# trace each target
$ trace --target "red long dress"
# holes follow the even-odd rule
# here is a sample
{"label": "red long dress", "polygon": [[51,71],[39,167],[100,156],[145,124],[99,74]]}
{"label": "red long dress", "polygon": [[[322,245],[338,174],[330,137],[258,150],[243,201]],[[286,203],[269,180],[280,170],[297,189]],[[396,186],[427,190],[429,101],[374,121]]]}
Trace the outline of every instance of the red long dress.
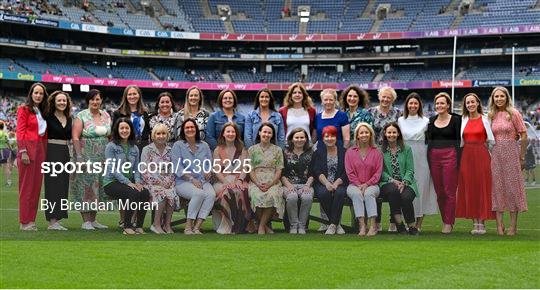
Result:
{"label": "red long dress", "polygon": [[486,144],[487,134],[481,118],[476,119],[469,119],[463,133],[463,137],[464,145],[461,158],[461,162],[458,179],[458,186],[456,210],[456,217],[462,218],[486,220],[496,218],[492,209],[492,185],[491,158]]}

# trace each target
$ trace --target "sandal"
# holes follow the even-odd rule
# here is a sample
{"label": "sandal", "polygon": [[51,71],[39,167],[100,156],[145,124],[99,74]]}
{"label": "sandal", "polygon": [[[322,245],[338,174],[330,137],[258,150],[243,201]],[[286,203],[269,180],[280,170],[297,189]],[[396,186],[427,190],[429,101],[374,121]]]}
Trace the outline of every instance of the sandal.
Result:
{"label": "sandal", "polygon": [[123,230],[123,234],[126,235],[136,235],[137,233],[131,228],[126,228]]}

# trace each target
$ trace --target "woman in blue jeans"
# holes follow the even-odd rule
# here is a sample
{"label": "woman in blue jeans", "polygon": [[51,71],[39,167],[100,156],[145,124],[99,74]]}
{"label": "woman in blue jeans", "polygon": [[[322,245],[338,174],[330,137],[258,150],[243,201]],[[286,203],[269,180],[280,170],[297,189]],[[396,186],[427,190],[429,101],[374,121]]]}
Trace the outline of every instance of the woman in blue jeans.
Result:
{"label": "woman in blue jeans", "polygon": [[[112,141],[107,144],[105,151],[105,158],[114,161],[115,166],[106,166],[107,171],[104,180],[104,190],[107,195],[113,199],[121,200],[125,202],[129,200],[130,205],[136,203],[137,212],[135,224],[132,224],[132,216],[134,212],[133,208],[130,206],[126,208],[123,217],[123,223],[124,227],[123,234],[127,235],[140,234],[144,234],[143,226],[150,195],[148,190],[143,187],[141,175],[137,169],[139,162],[139,150],[136,143],[135,131],[130,119],[126,117],[121,117],[116,120],[112,130]],[[130,166],[124,171],[124,166],[128,162]]]}

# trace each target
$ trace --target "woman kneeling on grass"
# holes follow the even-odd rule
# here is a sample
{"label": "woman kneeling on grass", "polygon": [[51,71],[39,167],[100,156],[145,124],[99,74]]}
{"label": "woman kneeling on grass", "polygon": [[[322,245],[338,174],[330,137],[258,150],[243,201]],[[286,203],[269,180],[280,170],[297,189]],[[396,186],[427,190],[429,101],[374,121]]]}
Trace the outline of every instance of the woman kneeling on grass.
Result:
{"label": "woman kneeling on grass", "polygon": [[281,180],[284,185],[284,196],[286,200],[287,211],[290,224],[290,234],[306,234],[306,227],[309,214],[311,209],[314,191],[312,185],[314,179],[311,174],[310,165],[312,161],[313,152],[310,145],[307,132],[302,128],[296,128],[292,130],[287,139],[288,147],[284,151],[285,163],[283,173]]}
{"label": "woman kneeling on grass", "polygon": [[[171,163],[171,148],[168,144],[169,136],[170,135],[168,126],[159,122],[153,128],[151,135],[152,143],[143,148],[141,156],[141,162],[145,164],[147,170],[141,174],[146,188],[148,188],[151,195],[151,201],[158,204],[158,210],[155,211],[154,220],[150,230],[156,234],[173,233],[171,226],[171,222],[173,211],[179,207],[179,199],[175,191],[175,177],[171,167],[163,166]],[[165,220],[162,221],[162,216],[165,211]]]}
{"label": "woman kneeling on grass", "polygon": [[418,190],[414,176],[414,167],[412,150],[410,146],[405,144],[399,127],[395,121],[386,125],[383,130],[383,139],[382,148],[384,159],[384,167],[380,184],[380,196],[389,201],[391,214],[396,222],[398,233],[407,233],[406,228],[402,221],[402,213],[409,227],[408,233],[412,235],[420,234],[415,226],[415,219],[413,201]]}
{"label": "woman kneeling on grass", "polygon": [[[123,117],[119,117],[113,126],[112,135],[112,141],[107,144],[105,151],[105,158],[114,161],[115,166],[108,166],[104,182],[105,186],[104,191],[110,198],[119,200],[125,203],[129,201],[129,205],[124,209],[125,211],[123,218],[124,229],[123,234],[127,235],[140,234],[144,234],[143,227],[146,211],[146,206],[142,206],[148,204],[150,194],[148,190],[143,187],[141,176],[138,170],[139,158],[139,150],[136,145],[135,132],[132,124],[129,118]],[[136,202],[137,215],[135,226],[131,222],[134,209],[131,205]],[[125,171],[124,166],[126,162],[130,165]],[[120,172],[117,168],[121,168]]]}
{"label": "woman kneeling on grass", "polygon": [[[350,184],[347,188],[347,194],[352,201],[354,209],[355,215],[359,222],[359,236],[373,236],[377,234],[376,218],[377,216],[377,203],[376,199],[380,193],[380,189],[378,185],[381,175],[383,166],[383,157],[381,153],[375,146],[375,136],[374,131],[370,125],[362,122],[358,124],[354,134],[356,145],[348,149],[345,156],[345,167]],[[366,212],[371,224],[368,232],[366,232]]]}
{"label": "woman kneeling on grass", "polygon": [[209,214],[214,204],[216,194],[210,182],[212,176],[211,172],[206,173],[203,169],[206,160],[212,161],[212,153],[207,143],[201,140],[199,128],[195,119],[188,118],[184,121],[181,127],[180,134],[180,140],[174,143],[172,150],[172,163],[180,165],[175,169],[176,179],[176,193],[181,197],[189,200],[186,225],[184,233],[188,235],[197,234],[202,234],[201,227],[203,223]]}
{"label": "woman kneeling on grass", "polygon": [[281,148],[274,144],[276,137],[274,125],[265,121],[258,130],[257,143],[249,148],[248,152],[253,168],[250,174],[251,181],[248,187],[248,191],[251,202],[252,210],[255,212],[259,222],[258,229],[258,234],[273,234],[273,230],[267,225],[276,211],[281,219],[284,212],[284,201],[282,195],[282,189],[280,179],[283,166],[283,156]]}

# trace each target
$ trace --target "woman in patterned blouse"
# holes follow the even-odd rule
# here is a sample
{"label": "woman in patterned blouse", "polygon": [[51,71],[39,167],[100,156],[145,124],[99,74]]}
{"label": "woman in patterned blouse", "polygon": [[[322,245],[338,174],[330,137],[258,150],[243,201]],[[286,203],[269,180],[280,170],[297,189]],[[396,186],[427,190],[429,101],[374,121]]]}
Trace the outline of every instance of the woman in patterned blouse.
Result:
{"label": "woman in patterned blouse", "polygon": [[349,121],[350,127],[350,136],[353,137],[355,130],[359,123],[363,122],[367,123],[373,127],[373,117],[368,111],[367,107],[369,103],[369,96],[366,91],[362,89],[356,85],[350,85],[341,93],[340,98],[340,102],[341,108],[347,115]]}
{"label": "woman in patterned blouse", "polygon": [[155,105],[154,114],[150,116],[149,121],[150,132],[152,132],[157,124],[163,124],[167,127],[168,131],[168,141],[173,143],[174,139],[173,134],[176,110],[174,105],[173,96],[168,92],[161,92],[158,97]]}
{"label": "woman in patterned blouse", "polygon": [[[383,128],[388,124],[394,122],[398,122],[398,119],[401,115],[401,111],[397,108],[392,105],[397,98],[397,93],[393,88],[389,87],[384,87],[379,90],[378,94],[379,102],[380,102],[378,106],[375,106],[368,109],[373,118],[373,128],[375,132],[376,138],[376,143],[380,146],[382,145],[383,137],[384,137]],[[392,216],[390,216],[390,224],[388,230],[390,232],[396,232],[396,226]],[[378,225],[378,229],[380,230],[380,226],[381,218],[380,214],[381,210],[381,203],[378,203],[378,215],[376,220]]]}
{"label": "woman in patterned blouse", "polygon": [[204,141],[206,140],[205,131],[208,121],[210,114],[207,110],[203,108],[204,102],[204,96],[202,91],[198,87],[194,86],[187,90],[186,95],[184,106],[176,115],[174,123],[173,138],[175,140],[179,139],[182,123],[183,125],[184,120],[191,118],[196,120],[199,129],[200,135],[200,139]]}
{"label": "woman in patterned blouse", "polygon": [[305,234],[307,222],[312,203],[314,190],[312,186],[313,180],[309,170],[313,152],[310,145],[307,132],[301,128],[294,128],[287,139],[288,146],[284,151],[284,168],[281,180],[284,186],[284,196],[286,200],[287,211],[290,224],[290,234]]}

